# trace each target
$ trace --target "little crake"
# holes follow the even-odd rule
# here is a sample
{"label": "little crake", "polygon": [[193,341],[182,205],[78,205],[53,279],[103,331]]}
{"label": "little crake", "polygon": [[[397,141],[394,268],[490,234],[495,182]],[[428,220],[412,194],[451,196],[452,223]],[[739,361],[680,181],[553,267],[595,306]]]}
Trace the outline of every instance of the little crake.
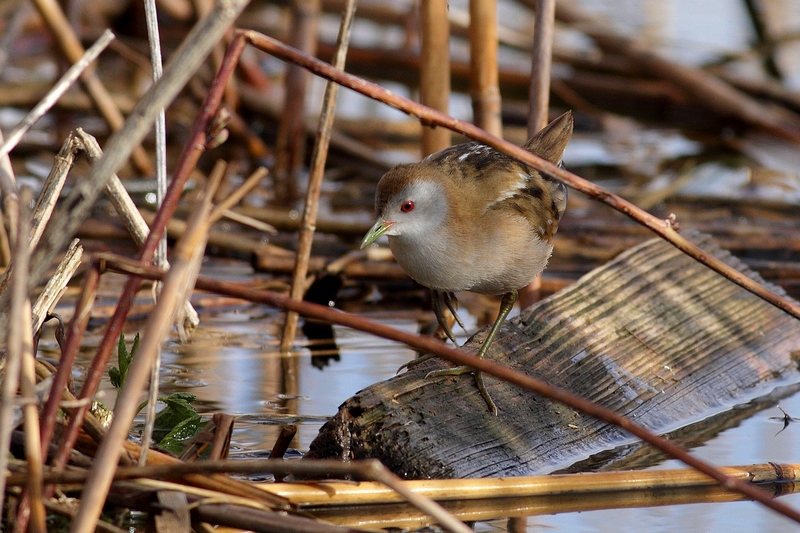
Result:
{"label": "little crake", "polygon": [[[455,344],[455,339],[444,317],[442,303],[452,310],[453,293],[466,290],[489,295],[504,294],[499,315],[477,356],[484,357],[497,331],[515,302],[518,290],[531,282],[546,266],[553,249],[552,240],[567,204],[567,191],[564,185],[485,145],[475,142],[468,142],[439,151],[414,164],[399,165],[385,174],[379,182],[376,194],[377,221],[363,239],[362,248],[386,234],[394,257],[411,278],[433,291],[434,310],[441,326]],[[525,149],[555,164],[559,163],[572,133],[573,123],[571,113],[566,113],[555,120],[529,140]],[[496,413],[496,407],[486,391],[481,374],[475,372],[477,383],[490,409]],[[436,375],[456,374],[473,371],[464,367],[432,373]]]}

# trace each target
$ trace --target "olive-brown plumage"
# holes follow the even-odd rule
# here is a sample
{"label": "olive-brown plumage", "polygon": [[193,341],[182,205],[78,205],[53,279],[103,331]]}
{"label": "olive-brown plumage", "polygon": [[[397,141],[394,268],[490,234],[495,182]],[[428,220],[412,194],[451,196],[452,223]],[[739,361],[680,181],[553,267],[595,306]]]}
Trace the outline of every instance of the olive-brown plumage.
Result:
{"label": "olive-brown plumage", "polygon": [[[418,163],[399,165],[385,174],[379,182],[376,194],[377,221],[364,238],[362,248],[386,233],[395,259],[413,280],[433,290],[437,318],[452,340],[452,335],[441,313],[441,299],[450,306],[449,293],[467,290],[484,294],[505,294],[503,310],[478,355],[484,356],[496,332],[516,299],[517,290],[527,285],[545,268],[553,248],[552,240],[566,207],[567,191],[564,185],[485,145],[470,141],[432,154]],[[555,164],[559,163],[572,132],[573,122],[569,112],[554,121],[527,142],[525,149]],[[495,407],[483,389],[490,407]]]}

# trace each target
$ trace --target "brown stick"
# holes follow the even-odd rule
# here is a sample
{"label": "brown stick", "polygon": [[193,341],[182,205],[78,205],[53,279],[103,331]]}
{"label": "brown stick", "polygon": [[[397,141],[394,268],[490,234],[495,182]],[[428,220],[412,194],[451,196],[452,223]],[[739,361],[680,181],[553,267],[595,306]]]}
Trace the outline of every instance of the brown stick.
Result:
{"label": "brown stick", "polygon": [[[322,110],[319,120],[318,135],[312,159],[308,188],[304,208],[290,293],[293,299],[302,299],[306,286],[306,279],[311,248],[316,227],[319,199],[335,112],[338,85],[329,81],[326,86]],[[345,63],[355,9],[355,0],[349,0],[340,23],[335,62],[335,67],[343,70]],[[298,317],[296,313],[288,312],[285,317],[280,349],[282,354],[288,355],[294,342]]]}
{"label": "brown stick", "polygon": [[[291,202],[297,198],[297,174],[303,161],[305,136],[304,135],[303,121],[305,114],[305,98],[310,79],[307,72],[295,65],[288,65],[285,78],[285,98],[284,107],[279,126],[274,169],[275,191],[278,202]],[[294,47],[311,55],[316,54],[317,26],[320,9],[320,0],[293,0],[291,4],[292,26],[290,41]]]}
{"label": "brown stick", "polygon": [[470,94],[472,99],[473,117],[473,123],[495,136],[502,137],[501,96],[499,86],[499,78],[497,60],[498,43],[497,32],[497,9],[496,0],[470,0],[469,5],[470,22],[469,29],[470,57],[471,73]]}
{"label": "brown stick", "polygon": [[[458,365],[465,365],[566,405],[608,423],[618,426],[673,457],[709,476],[725,487],[734,489],[795,521],[800,523],[800,512],[772,499],[765,491],[742,480],[733,478],[706,462],[692,456],[685,449],[637,424],[617,413],[536,378],[486,359],[482,359],[446,345],[435,339],[409,333],[353,315],[308,302],[293,300],[286,296],[269,291],[255,290],[240,284],[225,282],[199,277],[195,288],[206,290],[295,311],[301,315],[345,326],[406,344],[425,353],[433,353]],[[104,254],[110,269],[151,279],[163,279],[164,273],[155,267],[139,264],[129,259]]]}
{"label": "brown stick", "polygon": [[[528,138],[530,138],[547,125],[548,120],[550,85],[552,57],[552,44],[554,24],[555,0],[537,0],[536,4],[532,61],[532,67],[529,96]],[[519,304],[522,309],[526,308],[540,300],[541,296],[542,278],[540,272],[531,283],[519,291]]]}
{"label": "brown stick", "polygon": [[[77,63],[85,52],[62,10],[55,0],[34,0],[35,5],[61,47],[62,51],[70,63]],[[101,114],[114,132],[121,129],[125,121],[124,117],[97,75],[94,69],[88,69],[81,75],[81,81]],[[136,146],[132,155],[132,161],[142,174],[151,175],[155,172],[147,154],[141,146]]]}
{"label": "brown stick", "polygon": [[[449,108],[450,86],[449,41],[449,25],[447,21],[447,0],[420,0],[421,40],[420,94],[422,104],[447,114]],[[423,124],[421,152],[423,156],[451,146],[451,132],[442,128],[436,128],[429,124]]]}
{"label": "brown stick", "polygon": [[[30,250],[28,245],[30,233],[31,215],[29,207],[33,195],[28,187],[20,191],[19,213],[17,218],[19,225],[16,241],[14,245],[14,260],[15,266],[11,291],[11,317],[9,321],[8,344],[8,357],[17,361],[15,365],[7,364],[6,373],[17,370],[11,367],[16,366],[19,372],[18,381],[22,399],[35,399],[35,377],[31,325],[31,308],[27,292],[27,281]],[[30,515],[30,531],[41,533],[46,531],[45,513],[42,495],[42,456],[39,452],[39,430],[37,406],[35,400],[23,406],[26,457],[29,471],[27,491],[30,496],[30,505],[21,505],[18,511],[18,523],[21,518],[26,524]],[[6,392],[16,396],[16,385]],[[2,454],[6,453],[4,446]]]}
{"label": "brown stick", "polygon": [[554,28],[555,0],[536,0],[535,21],[532,60],[532,71],[529,94],[530,108],[528,122],[528,137],[530,138],[547,125],[548,118],[553,39]]}

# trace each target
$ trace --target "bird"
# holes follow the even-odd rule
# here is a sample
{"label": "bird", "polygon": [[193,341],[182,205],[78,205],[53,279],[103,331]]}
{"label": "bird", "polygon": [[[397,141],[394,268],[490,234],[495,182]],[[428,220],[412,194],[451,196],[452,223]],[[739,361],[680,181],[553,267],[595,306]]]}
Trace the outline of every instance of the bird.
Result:
{"label": "bird", "polygon": [[[481,359],[485,357],[498,331],[518,297],[518,290],[526,286],[545,269],[553,249],[552,241],[567,205],[567,189],[564,184],[480,142],[469,142],[449,147],[429,155],[417,163],[401,164],[388,171],[378,182],[375,197],[376,221],[363,238],[362,250],[386,234],[394,259],[412,279],[431,290],[433,307],[437,320],[449,339],[458,346],[445,317],[443,304],[464,328],[454,308],[455,292],[468,291],[489,295],[502,295],[499,314],[477,354]],[[553,121],[535,135],[524,145],[525,149],[554,164],[560,164],[573,129],[572,112],[567,112]],[[477,386],[491,412],[497,416],[497,407],[488,393],[481,373],[468,366],[430,372],[426,377],[474,373]]]}

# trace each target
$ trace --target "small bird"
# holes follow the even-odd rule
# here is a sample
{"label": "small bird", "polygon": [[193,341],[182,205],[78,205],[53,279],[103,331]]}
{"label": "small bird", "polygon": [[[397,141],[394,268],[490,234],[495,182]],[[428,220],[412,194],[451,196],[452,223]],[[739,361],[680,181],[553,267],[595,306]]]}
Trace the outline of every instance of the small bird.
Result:
{"label": "small bird", "polygon": [[[567,189],[561,182],[554,180],[494,149],[478,142],[469,142],[450,147],[430,155],[418,163],[400,165],[390,170],[379,180],[375,201],[377,220],[362,240],[361,249],[387,234],[390,248],[397,262],[412,279],[432,290],[434,312],[441,327],[453,343],[458,344],[445,318],[442,305],[446,305],[463,328],[453,306],[455,292],[468,291],[490,295],[503,295],[499,314],[477,355],[484,358],[496,334],[518,297],[518,290],[527,285],[545,268],[553,249],[552,240],[567,204]],[[525,149],[555,164],[559,164],[573,129],[572,114],[568,112],[553,121],[528,141]],[[427,377],[474,372],[477,385],[490,410],[496,415],[497,408],[486,390],[482,375],[469,366],[430,372]]]}

